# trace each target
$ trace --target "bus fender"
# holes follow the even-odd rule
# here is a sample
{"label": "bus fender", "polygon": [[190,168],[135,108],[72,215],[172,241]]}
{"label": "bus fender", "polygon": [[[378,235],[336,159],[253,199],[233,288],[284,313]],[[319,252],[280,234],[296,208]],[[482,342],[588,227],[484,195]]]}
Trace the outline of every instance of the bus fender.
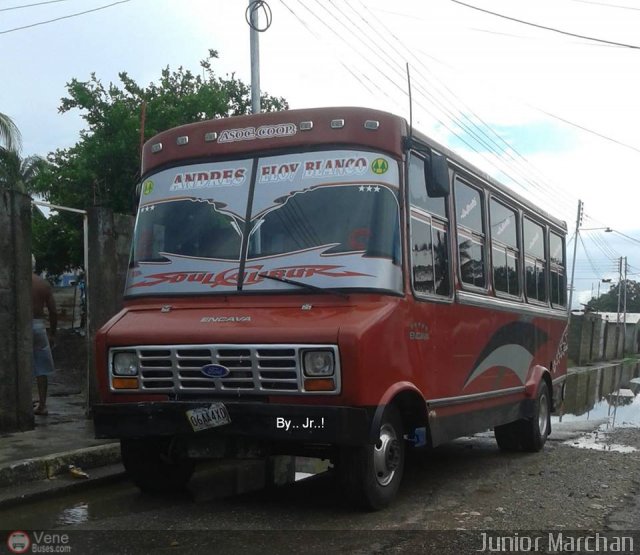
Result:
{"label": "bus fender", "polygon": [[525,396],[529,399],[534,399],[537,394],[539,385],[543,379],[546,379],[549,387],[550,395],[552,391],[550,373],[548,369],[539,365],[533,367],[525,384]]}
{"label": "bus fender", "polygon": [[[550,408],[552,412],[555,410],[555,401],[553,395],[553,391],[551,375],[548,369],[539,365],[535,365],[525,385],[525,396],[527,400],[526,403],[525,413],[529,416],[533,414],[534,402],[537,396],[539,386],[543,379],[547,384],[550,397]],[[549,433],[551,433],[551,425],[549,422]]]}
{"label": "bus fender", "polygon": [[373,444],[378,441],[380,428],[384,411],[387,405],[395,403],[398,407],[403,418],[403,423],[407,431],[418,426],[426,426],[427,418],[426,403],[422,394],[418,388],[411,382],[404,381],[402,382],[397,382],[387,389],[381,398],[375,410],[370,429],[370,439]]}

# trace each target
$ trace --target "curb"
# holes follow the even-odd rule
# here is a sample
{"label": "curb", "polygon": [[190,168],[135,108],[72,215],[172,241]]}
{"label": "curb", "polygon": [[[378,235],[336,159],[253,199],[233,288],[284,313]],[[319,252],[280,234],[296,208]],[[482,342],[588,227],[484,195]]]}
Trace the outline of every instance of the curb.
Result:
{"label": "curb", "polygon": [[43,499],[50,499],[54,496],[76,492],[100,485],[120,482],[126,480],[126,474],[121,464],[117,464],[94,469],[88,479],[76,479],[64,474],[56,478],[16,484],[12,486],[0,489],[0,511],[26,503],[39,501]]}
{"label": "curb", "polygon": [[113,465],[120,463],[120,448],[119,443],[109,443],[103,445],[95,446],[37,458],[23,460],[0,468],[0,488],[5,488],[34,481],[49,480],[67,472],[70,465],[78,466],[84,470]]}

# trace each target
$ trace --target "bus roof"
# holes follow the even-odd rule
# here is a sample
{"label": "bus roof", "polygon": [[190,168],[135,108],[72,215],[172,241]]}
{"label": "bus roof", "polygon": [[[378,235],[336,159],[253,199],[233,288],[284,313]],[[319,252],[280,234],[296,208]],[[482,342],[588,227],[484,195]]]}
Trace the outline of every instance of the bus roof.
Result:
{"label": "bus roof", "polygon": [[[325,107],[271,112],[195,122],[167,130],[156,135],[144,144],[142,158],[142,175],[164,166],[172,165],[181,160],[196,160],[204,158],[222,158],[278,149],[305,148],[317,148],[322,146],[363,147],[382,151],[401,159],[406,149],[404,140],[409,134],[409,125],[404,118],[383,111],[359,107]],[[560,229],[566,230],[566,223],[552,216],[447,148],[418,131],[412,130],[414,138],[447,157],[452,162],[467,172],[483,180],[493,188],[512,198],[528,210],[543,217]]]}

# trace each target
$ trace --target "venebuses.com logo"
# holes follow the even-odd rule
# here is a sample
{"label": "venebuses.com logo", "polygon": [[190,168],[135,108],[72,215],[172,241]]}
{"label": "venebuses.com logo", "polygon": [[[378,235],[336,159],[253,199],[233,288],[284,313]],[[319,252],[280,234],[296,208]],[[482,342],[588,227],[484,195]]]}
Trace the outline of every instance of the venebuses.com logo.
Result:
{"label": "venebuses.com logo", "polygon": [[10,552],[16,554],[23,554],[28,552],[35,553],[71,553],[69,534],[51,533],[41,531],[28,533],[24,531],[17,530],[10,533],[7,538],[6,544]]}
{"label": "venebuses.com logo", "polygon": [[10,533],[7,539],[7,546],[11,553],[19,554],[26,553],[29,549],[31,545],[31,541],[29,536],[26,532],[22,531],[15,531]]}

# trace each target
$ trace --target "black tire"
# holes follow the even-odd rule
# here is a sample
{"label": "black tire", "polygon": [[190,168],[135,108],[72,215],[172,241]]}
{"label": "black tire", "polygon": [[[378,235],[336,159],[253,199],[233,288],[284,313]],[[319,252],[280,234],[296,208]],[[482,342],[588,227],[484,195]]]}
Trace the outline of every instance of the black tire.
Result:
{"label": "black tire", "polygon": [[521,422],[519,421],[495,427],[494,430],[495,439],[499,447],[502,451],[511,452],[520,451],[522,448],[520,435],[521,433]]}
{"label": "black tire", "polygon": [[176,492],[184,489],[192,476],[195,466],[194,461],[178,453],[170,438],[158,438],[146,439],[121,439],[121,449],[122,461],[128,476],[141,491],[148,493],[155,493]]}
{"label": "black tire", "polygon": [[550,416],[551,408],[551,400],[548,387],[546,382],[542,380],[539,385],[534,407],[533,418],[521,421],[521,441],[523,450],[530,452],[538,452],[543,448],[551,428]]}
{"label": "black tire", "polygon": [[517,451],[538,452],[543,448],[550,431],[550,411],[551,403],[548,386],[544,380],[539,385],[534,405],[533,416],[529,419],[523,419],[494,428],[495,438],[501,450],[510,452]]}
{"label": "black tire", "polygon": [[389,505],[397,493],[402,479],[406,452],[402,419],[396,406],[388,405],[384,412],[380,428],[380,434],[378,442],[374,445],[355,447],[346,447],[341,450],[338,465],[338,472],[341,483],[351,503],[360,508],[373,511],[382,509]]}

